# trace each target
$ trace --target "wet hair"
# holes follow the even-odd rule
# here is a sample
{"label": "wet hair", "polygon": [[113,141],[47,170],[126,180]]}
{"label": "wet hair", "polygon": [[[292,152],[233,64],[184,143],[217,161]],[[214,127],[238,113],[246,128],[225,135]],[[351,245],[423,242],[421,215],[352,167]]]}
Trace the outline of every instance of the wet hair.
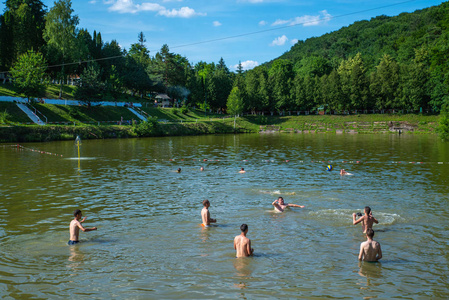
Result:
{"label": "wet hair", "polygon": [[371,208],[368,206],[366,206],[364,210],[365,210],[366,214],[368,214],[369,215],[371,211]]}
{"label": "wet hair", "polygon": [[242,224],[240,227],[241,231],[244,232],[248,229],[248,225],[246,224]]}
{"label": "wet hair", "polygon": [[243,166],[241,169],[242,170],[244,170]]}
{"label": "wet hair", "polygon": [[370,238],[372,239],[374,236],[374,230],[370,228],[369,227],[366,231],[366,235]]}
{"label": "wet hair", "polygon": [[79,214],[81,214],[81,210],[77,209],[73,212],[73,214],[75,217]]}
{"label": "wet hair", "polygon": [[203,200],[203,206],[207,206],[205,205],[210,204],[209,200],[205,199],[207,200]]}
{"label": "wet hair", "polygon": [[177,171],[179,174],[181,172],[181,168],[178,168]]}
{"label": "wet hair", "polygon": [[278,197],[278,201],[280,199],[284,200],[283,197]]}

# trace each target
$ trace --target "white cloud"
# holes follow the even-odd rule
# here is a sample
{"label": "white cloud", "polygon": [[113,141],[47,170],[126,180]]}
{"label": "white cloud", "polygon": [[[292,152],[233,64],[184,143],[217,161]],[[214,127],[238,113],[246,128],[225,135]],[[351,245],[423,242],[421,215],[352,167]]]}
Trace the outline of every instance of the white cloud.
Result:
{"label": "white cloud", "polygon": [[142,11],[159,11],[166,8],[156,3],[153,3],[145,2],[141,4],[136,4],[131,0],[120,0],[114,1],[108,0],[110,1],[104,1],[105,4],[112,4],[110,8],[109,6],[109,11],[115,11],[121,13],[136,13]]}
{"label": "white cloud", "polygon": [[203,13],[199,13],[195,12],[195,10],[188,7],[182,7],[182,8],[178,10],[176,9],[169,10],[165,9],[160,10],[157,14],[162,15],[168,17],[173,17],[190,18],[196,16],[204,16],[207,14]]}
{"label": "white cloud", "polygon": [[[252,69],[257,66],[259,66],[259,63],[257,61],[247,60],[248,61],[241,62],[241,63],[243,70],[248,70]],[[238,64],[231,67],[236,70],[237,70],[238,66]]]}
{"label": "white cloud", "polygon": [[294,19],[284,20],[277,19],[273,24],[272,22],[272,26],[277,26],[287,24],[292,26],[301,24],[304,26],[315,26],[324,23],[332,18],[332,15],[331,15],[325,10],[321,11],[320,10],[320,14],[315,16],[307,15],[306,15],[299,17],[295,17]]}
{"label": "white cloud", "polygon": [[213,26],[217,27],[223,25],[218,21],[214,21],[213,24]]}
{"label": "white cloud", "polygon": [[91,4],[96,4],[97,1],[96,0],[92,0],[88,2]]}
{"label": "white cloud", "polygon": [[178,2],[182,2],[184,0],[163,0],[163,2],[174,2],[174,1]]}
{"label": "white cloud", "polygon": [[259,26],[264,26],[268,23],[267,22],[263,20],[259,22]]}
{"label": "white cloud", "polygon": [[272,46],[281,46],[285,44],[288,40],[288,38],[284,35],[280,37],[279,37],[272,41],[273,42],[269,45]]}
{"label": "white cloud", "polygon": [[[183,7],[179,9],[174,9],[170,10],[161,5],[157,3],[148,2],[144,2],[140,4],[135,4],[133,0],[103,0],[104,4],[111,5],[108,10],[120,13],[131,13],[133,14],[138,12],[147,11],[157,12],[160,15],[168,17],[173,17],[190,18],[196,16],[205,16],[206,14],[201,13],[197,13],[194,9],[187,7]],[[181,0],[167,0],[169,1],[183,1]],[[166,0],[163,2],[168,2]]]}
{"label": "white cloud", "polygon": [[295,44],[300,40],[296,39],[293,39],[289,42],[293,45]]}
{"label": "white cloud", "polygon": [[242,2],[257,3],[261,3],[265,1],[263,0],[239,0],[236,2]]}

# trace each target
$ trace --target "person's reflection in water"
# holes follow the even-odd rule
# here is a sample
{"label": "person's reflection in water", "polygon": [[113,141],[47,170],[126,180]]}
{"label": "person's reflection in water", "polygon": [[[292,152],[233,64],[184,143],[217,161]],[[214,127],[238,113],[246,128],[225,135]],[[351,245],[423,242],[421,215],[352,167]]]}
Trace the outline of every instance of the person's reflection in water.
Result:
{"label": "person's reflection in water", "polygon": [[[382,266],[380,262],[369,262],[359,261],[359,265],[358,263],[359,269],[358,274],[363,277],[366,278],[366,287],[360,287],[360,289],[368,289],[369,286],[376,286],[380,285],[380,281],[378,284],[375,279],[383,277],[382,276]],[[362,285],[362,283],[359,284]]]}
{"label": "person's reflection in water", "polygon": [[77,272],[81,270],[83,268],[85,256],[80,250],[78,245],[69,247],[70,249],[70,257],[68,258],[69,264],[68,262],[67,268],[72,270],[72,274],[69,275],[73,276],[77,275]]}
{"label": "person's reflection in water", "polygon": [[[241,289],[245,289],[249,287],[247,280],[251,278],[252,270],[251,264],[254,260],[255,259],[241,258],[236,258],[233,263],[236,270],[236,274],[238,277],[238,283],[235,283],[234,286]],[[241,295],[244,296],[244,294]]]}
{"label": "person's reflection in water", "polygon": [[[209,239],[210,235],[210,227],[204,227],[200,225],[201,227],[200,238],[202,243],[206,243]],[[209,256],[209,250],[211,249],[207,248],[210,246],[207,244],[203,246],[202,247],[201,256],[204,257]]]}

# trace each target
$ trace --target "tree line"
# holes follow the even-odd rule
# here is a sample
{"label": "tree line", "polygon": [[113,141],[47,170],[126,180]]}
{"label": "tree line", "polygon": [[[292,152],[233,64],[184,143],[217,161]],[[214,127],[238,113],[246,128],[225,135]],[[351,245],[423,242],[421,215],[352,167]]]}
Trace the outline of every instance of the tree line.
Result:
{"label": "tree line", "polygon": [[[169,45],[163,45],[159,51],[153,55],[146,46],[146,38],[143,32],[139,33],[136,40],[128,49],[122,49],[116,40],[104,42],[99,32],[78,28],[79,19],[72,8],[70,0],[59,0],[49,9],[39,0],[6,0],[4,13],[0,16],[0,71],[9,71],[17,83],[22,82],[22,91],[29,96],[38,96],[43,93],[42,85],[51,80],[58,82],[63,85],[69,76],[79,75],[80,79],[75,98],[87,101],[100,101],[107,96],[118,100],[125,93],[142,96],[152,93],[166,93],[181,104],[236,114],[243,112],[264,112],[307,111],[321,109],[339,111],[400,109],[412,111],[427,110],[439,111],[443,105],[449,103],[449,3],[393,17],[380,16],[368,21],[360,21],[334,32],[299,42],[279,58],[248,71],[243,71],[241,65],[232,73],[221,58],[218,63],[199,62],[194,65],[185,57],[170,51]],[[30,81],[30,70],[34,72],[38,80]]]}

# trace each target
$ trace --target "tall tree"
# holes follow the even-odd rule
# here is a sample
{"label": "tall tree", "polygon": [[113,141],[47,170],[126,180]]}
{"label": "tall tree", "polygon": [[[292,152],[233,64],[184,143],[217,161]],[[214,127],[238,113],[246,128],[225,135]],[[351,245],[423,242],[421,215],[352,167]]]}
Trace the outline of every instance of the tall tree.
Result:
{"label": "tall tree", "polygon": [[79,19],[77,15],[73,15],[74,11],[71,6],[72,5],[71,0],[60,0],[56,2],[45,17],[46,22],[44,34],[44,37],[47,42],[49,50],[49,55],[55,53],[59,55],[60,61],[54,63],[62,63],[62,68],[60,74],[60,90],[59,97],[62,97],[62,88],[64,83],[66,71],[65,63],[71,61],[76,60],[77,56],[76,42],[77,30],[77,26],[79,23]]}
{"label": "tall tree", "polygon": [[44,95],[46,86],[48,83],[45,72],[47,67],[45,60],[42,54],[38,52],[34,52],[33,50],[29,50],[28,52],[19,56],[18,60],[11,69],[10,71],[16,87],[18,88],[19,92],[24,93],[28,99],[33,96],[36,97],[41,97]]}
{"label": "tall tree", "polygon": [[272,88],[272,96],[275,102],[275,109],[279,111],[286,109],[290,109],[292,105],[290,101],[291,97],[291,87],[293,76],[293,68],[291,62],[287,60],[276,60],[273,64],[268,73],[269,75],[269,81]]}

